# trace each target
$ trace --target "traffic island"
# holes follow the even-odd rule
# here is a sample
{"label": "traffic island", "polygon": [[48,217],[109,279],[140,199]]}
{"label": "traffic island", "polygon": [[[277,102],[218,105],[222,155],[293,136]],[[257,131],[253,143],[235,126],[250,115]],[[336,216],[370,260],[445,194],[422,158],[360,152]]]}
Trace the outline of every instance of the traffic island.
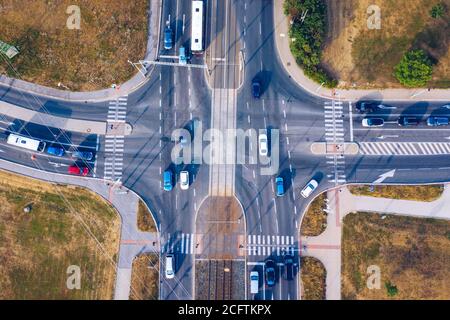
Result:
{"label": "traffic island", "polygon": [[311,152],[316,155],[357,155],[359,152],[359,145],[353,142],[335,143],[320,142],[316,142],[311,145]]}

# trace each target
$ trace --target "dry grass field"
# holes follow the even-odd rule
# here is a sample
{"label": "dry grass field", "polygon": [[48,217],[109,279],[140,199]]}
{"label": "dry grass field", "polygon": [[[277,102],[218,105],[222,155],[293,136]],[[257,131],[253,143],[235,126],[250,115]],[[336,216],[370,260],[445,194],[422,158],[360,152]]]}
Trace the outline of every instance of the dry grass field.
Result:
{"label": "dry grass field", "polygon": [[137,225],[139,230],[145,232],[156,232],[157,230],[155,223],[152,217],[145,204],[141,201],[139,201],[138,210],[138,218]]}
{"label": "dry grass field", "polygon": [[325,203],[326,197],[326,191],[314,199],[308,208],[302,221],[300,234],[303,236],[317,236],[321,234],[326,228],[327,224],[327,214],[322,210],[327,207]]}
{"label": "dry grass field", "polygon": [[[344,218],[342,248],[342,299],[410,299],[414,300],[427,299],[450,299],[450,221],[386,215],[384,220],[380,214],[364,213],[351,213]],[[368,289],[366,282],[368,277],[367,268],[372,265],[379,266],[381,273],[380,289]],[[396,288],[388,294],[388,287]]]}
{"label": "dry grass field", "polygon": [[[119,84],[129,79],[136,71],[126,60],[137,61],[144,57],[147,43],[147,16],[148,0],[107,1],[103,0],[50,0],[46,1],[14,0],[0,0],[0,40],[16,46],[20,50],[20,54],[12,59],[11,65],[5,56],[0,57],[0,72],[10,76],[56,88],[59,81],[73,91],[87,91],[110,87],[112,83]],[[81,24],[79,30],[69,30],[66,26],[66,22],[70,15],[65,12],[70,5],[78,5],[81,12]]]}
{"label": "dry grass field", "polygon": [[301,271],[302,293],[302,300],[324,300],[326,291],[326,271],[323,265],[320,261],[315,258],[311,257],[301,257]]}
{"label": "dry grass field", "polygon": [[374,186],[373,192],[370,191],[370,186],[364,185],[356,185],[352,186],[348,186],[349,191],[353,194],[357,195],[377,197],[393,199],[409,200],[424,201],[428,202],[433,201],[437,199],[442,195],[443,189],[443,185],[407,186],[408,185],[403,186],[387,185]]}
{"label": "dry grass field", "polygon": [[158,293],[159,283],[159,259],[157,255],[153,254],[145,254],[139,256],[134,259],[132,267],[132,274],[131,285],[130,300],[157,300],[159,295]]}
{"label": "dry grass field", "polygon": [[[112,299],[115,280],[115,266],[119,243],[120,227],[119,215],[106,201],[85,189],[51,184],[0,171],[0,299]],[[67,268],[72,265],[79,266],[81,275],[81,289],[68,289],[66,283],[68,277]],[[27,213],[22,209],[29,205],[33,208]]]}
{"label": "dry grass field", "polygon": [[[322,61],[326,68],[340,80],[339,86],[345,88],[352,87],[369,88],[402,87],[393,76],[394,66],[398,63],[405,52],[412,48],[420,48],[425,50],[435,63],[432,81],[427,86],[432,87],[450,87],[450,0],[326,0],[328,11],[329,30]],[[368,29],[367,22],[369,5],[378,5],[381,10],[381,29]],[[444,3],[447,7],[447,15],[439,19],[432,19],[429,13],[432,7],[439,3]]]}

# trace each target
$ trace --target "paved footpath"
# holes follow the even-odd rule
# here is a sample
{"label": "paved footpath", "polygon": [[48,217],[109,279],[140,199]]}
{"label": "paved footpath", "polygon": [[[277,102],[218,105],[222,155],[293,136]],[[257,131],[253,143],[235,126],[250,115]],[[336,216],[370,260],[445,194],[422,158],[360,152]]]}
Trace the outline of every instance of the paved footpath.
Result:
{"label": "paved footpath", "polygon": [[301,254],[304,256],[311,256],[320,260],[323,264],[327,272],[326,279],[326,300],[341,300],[341,254],[342,222],[345,216],[351,212],[373,212],[384,214],[405,215],[426,218],[450,219],[450,184],[447,184],[441,197],[435,201],[429,202],[402,200],[397,200],[364,196],[355,196],[345,187],[332,190],[327,192],[328,205],[327,228],[323,233],[315,237],[301,237]]}
{"label": "paved footpath", "polygon": [[297,83],[300,86],[312,94],[327,98],[334,99],[350,100],[350,101],[363,99],[372,100],[396,100],[427,101],[449,101],[450,93],[450,89],[432,89],[429,91],[423,88],[413,89],[388,89],[366,90],[360,90],[350,89],[352,90],[339,89],[333,90],[321,87],[319,84],[306,77],[302,70],[297,64],[289,48],[290,40],[289,35],[289,18],[284,15],[283,8],[284,1],[280,0],[274,0],[274,7],[275,39],[279,57],[284,67],[288,73]]}
{"label": "paved footpath", "polygon": [[[108,100],[129,94],[137,89],[145,83],[148,78],[138,71],[131,79],[122,84],[118,85],[117,90],[112,88],[88,92],[75,92],[60,90],[39,85],[17,79],[10,78],[0,74],[0,86],[13,87],[24,91],[62,100],[79,101],[104,101]],[[147,50],[143,60],[155,60],[157,56],[159,40],[160,11],[162,6],[162,0],[149,0],[148,21]],[[143,70],[145,74],[148,74],[148,70]],[[122,59],[127,59],[127,57],[119,57]],[[132,61],[136,63],[138,61]]]}
{"label": "paved footpath", "polygon": [[39,170],[0,159],[0,169],[26,176],[54,183],[75,185],[89,189],[98,194],[114,206],[121,218],[121,236],[119,251],[114,299],[117,300],[128,300],[131,289],[131,269],[133,260],[137,255],[150,252],[159,253],[159,237],[157,233],[140,232],[137,228],[137,215],[139,198],[136,194],[124,188],[116,187],[102,180],[90,178],[64,175]]}

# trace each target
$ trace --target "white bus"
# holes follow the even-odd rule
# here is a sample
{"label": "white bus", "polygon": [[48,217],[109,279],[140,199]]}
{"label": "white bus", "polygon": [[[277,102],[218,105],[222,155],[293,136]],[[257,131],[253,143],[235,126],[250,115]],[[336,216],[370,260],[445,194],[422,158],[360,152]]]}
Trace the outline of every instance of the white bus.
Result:
{"label": "white bus", "polygon": [[45,148],[46,144],[45,142],[38,140],[18,135],[14,134],[10,134],[7,139],[7,143],[16,146],[24,148],[29,150],[43,152]]}
{"label": "white bus", "polygon": [[201,54],[203,51],[203,29],[204,5],[203,1],[198,1],[194,0],[192,3],[192,8],[191,31],[191,52],[194,54]]}

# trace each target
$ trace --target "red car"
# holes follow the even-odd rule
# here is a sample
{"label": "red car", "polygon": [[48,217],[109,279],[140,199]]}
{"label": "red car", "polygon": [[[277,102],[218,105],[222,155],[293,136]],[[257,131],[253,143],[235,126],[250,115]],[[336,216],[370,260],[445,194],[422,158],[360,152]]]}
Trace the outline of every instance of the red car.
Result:
{"label": "red car", "polygon": [[68,173],[71,174],[78,175],[87,176],[89,172],[89,168],[87,167],[81,167],[74,165],[68,167]]}

